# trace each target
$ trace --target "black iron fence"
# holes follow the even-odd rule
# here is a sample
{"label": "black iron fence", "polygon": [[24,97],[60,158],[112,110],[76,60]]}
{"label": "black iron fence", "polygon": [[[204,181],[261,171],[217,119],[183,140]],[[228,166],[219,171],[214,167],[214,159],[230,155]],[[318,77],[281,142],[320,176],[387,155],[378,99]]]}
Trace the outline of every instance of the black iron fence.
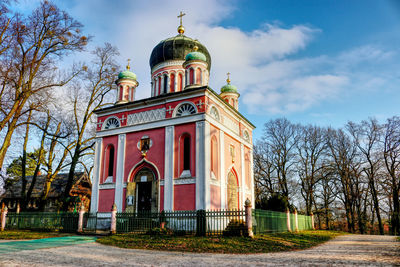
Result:
{"label": "black iron fence", "polygon": [[9,212],[6,217],[6,225],[7,229],[25,229],[47,231],[55,231],[66,232],[71,233],[76,232],[77,228],[79,215],[78,213],[64,212],[57,213],[55,212],[25,212],[15,213]]}
{"label": "black iron fence", "polygon": [[220,210],[216,211],[212,210],[198,210],[196,211],[174,211],[152,212],[124,213],[117,213],[117,221],[116,229],[118,233],[125,233],[129,232],[138,233],[145,233],[154,228],[165,228],[170,230],[177,234],[195,234],[201,236],[207,235],[236,234],[233,232],[244,231],[245,225],[245,210]]}

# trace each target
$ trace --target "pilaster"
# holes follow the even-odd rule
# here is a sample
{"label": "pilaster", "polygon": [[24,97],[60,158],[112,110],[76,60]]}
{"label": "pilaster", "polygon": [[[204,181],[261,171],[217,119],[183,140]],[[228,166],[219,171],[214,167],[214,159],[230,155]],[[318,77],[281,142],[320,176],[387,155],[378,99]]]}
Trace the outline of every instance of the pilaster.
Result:
{"label": "pilaster", "polygon": [[239,202],[241,208],[244,204],[245,198],[245,187],[246,189],[245,182],[245,167],[244,150],[244,146],[242,142],[240,146],[241,152],[240,156],[241,158],[241,174],[240,197],[240,201],[242,202]]}
{"label": "pilaster", "polygon": [[174,152],[174,126],[167,126],[165,129],[165,163],[164,186],[164,210],[173,210],[174,205],[173,204],[173,182]]}
{"label": "pilaster", "polygon": [[196,181],[196,210],[205,209],[205,182],[205,167],[204,169],[205,161],[205,154],[204,147],[205,141],[204,137],[205,129],[204,131],[205,125],[204,121],[197,121],[196,124]]}
{"label": "pilaster", "polygon": [[126,135],[125,134],[122,134],[118,135],[118,151],[117,158],[116,173],[116,177],[115,198],[115,203],[117,207],[118,212],[122,212],[123,200],[123,187],[124,175],[125,157],[125,153]]}
{"label": "pilaster", "polygon": [[210,163],[211,155],[211,147],[210,128],[210,124],[208,121],[204,121],[204,158],[200,158],[200,160],[203,160],[204,164],[204,170],[205,188],[204,193],[205,201],[204,205],[205,209],[210,209],[211,207],[210,194],[211,187],[210,189],[211,169],[211,161]]}
{"label": "pilaster", "polygon": [[102,138],[96,138],[95,145],[94,167],[93,173],[92,184],[92,189],[91,202],[90,211],[93,212],[97,212],[98,210],[99,185],[100,179],[100,167],[102,166],[101,161],[102,163],[102,153],[103,149]]}
{"label": "pilaster", "polygon": [[225,155],[224,148],[225,150],[224,139],[224,135],[225,135],[224,131],[220,130],[220,139],[219,137],[220,143],[220,154],[219,152],[220,158],[220,189],[221,205],[221,209],[225,209],[226,205],[226,181],[225,162]]}

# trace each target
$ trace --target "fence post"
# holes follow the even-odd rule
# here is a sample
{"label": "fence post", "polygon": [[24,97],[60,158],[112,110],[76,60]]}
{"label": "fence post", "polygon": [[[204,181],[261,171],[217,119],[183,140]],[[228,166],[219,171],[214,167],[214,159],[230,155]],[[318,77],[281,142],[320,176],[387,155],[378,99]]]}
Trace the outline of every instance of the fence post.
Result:
{"label": "fence post", "polygon": [[79,233],[83,232],[83,221],[85,210],[84,205],[82,204],[79,211],[78,226],[78,231]]}
{"label": "fence post", "polygon": [[1,214],[1,231],[4,231],[6,223],[6,216],[8,211],[7,206],[5,206]]}
{"label": "fence post", "polygon": [[288,207],[286,211],[287,223],[287,228],[289,232],[291,232],[290,217],[290,212]]}
{"label": "fence post", "polygon": [[205,236],[206,234],[206,211],[204,210],[197,210],[196,215],[196,235],[199,236]]}
{"label": "fence post", "polygon": [[116,232],[116,221],[117,207],[115,203],[114,203],[112,207],[111,216],[111,234],[115,234]]}
{"label": "fence post", "polygon": [[253,238],[254,236],[252,229],[252,208],[251,201],[247,198],[245,202],[245,217],[246,221],[247,231],[249,237]]}
{"label": "fence post", "polygon": [[298,216],[297,209],[294,209],[295,223],[295,232],[298,232],[299,231],[298,226]]}
{"label": "fence post", "polygon": [[312,229],[315,230],[314,221],[314,215],[312,212],[310,213],[311,219]]}

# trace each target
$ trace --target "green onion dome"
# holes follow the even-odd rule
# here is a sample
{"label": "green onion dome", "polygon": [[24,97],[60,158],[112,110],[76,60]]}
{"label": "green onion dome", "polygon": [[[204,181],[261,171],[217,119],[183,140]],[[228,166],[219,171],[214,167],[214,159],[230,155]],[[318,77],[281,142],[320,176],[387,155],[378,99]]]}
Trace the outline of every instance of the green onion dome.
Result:
{"label": "green onion dome", "polygon": [[129,79],[136,80],[137,78],[136,74],[127,69],[128,70],[123,71],[118,74],[118,79]]}
{"label": "green onion dome", "polygon": [[238,93],[237,91],[237,87],[233,85],[229,84],[226,85],[221,88],[221,93],[230,92],[234,93]]}
{"label": "green onion dome", "polygon": [[207,61],[206,57],[203,53],[195,51],[192,52],[186,55],[185,59],[186,61],[195,60],[201,60],[206,62]]}

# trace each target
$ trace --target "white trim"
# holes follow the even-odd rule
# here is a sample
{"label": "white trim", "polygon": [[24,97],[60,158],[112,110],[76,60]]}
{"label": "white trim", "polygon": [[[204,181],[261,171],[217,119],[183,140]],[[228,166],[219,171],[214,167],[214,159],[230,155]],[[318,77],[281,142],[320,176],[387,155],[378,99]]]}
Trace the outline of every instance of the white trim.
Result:
{"label": "white trim", "polygon": [[237,111],[235,108],[229,105],[221,99],[217,97],[212,93],[210,91],[206,90],[205,93],[206,96],[211,99],[216,103],[219,103],[220,108],[224,109],[229,115],[237,119],[238,122],[244,124],[250,129],[255,129],[255,126],[253,126],[248,122],[242,118],[235,112],[233,111]]}
{"label": "white trim", "polygon": [[100,177],[100,170],[102,159],[102,153],[103,149],[102,138],[96,138],[95,145],[94,167],[93,173],[92,184],[92,191],[91,202],[90,211],[93,212],[97,212],[98,210],[99,185]]}
{"label": "white trim", "polygon": [[123,201],[123,186],[124,176],[125,156],[126,134],[121,134],[119,135],[118,136],[118,146],[116,173],[115,197],[115,201],[114,201],[117,207],[117,211],[120,212],[122,211]]}
{"label": "white trim", "polygon": [[210,185],[214,185],[220,187],[221,185],[220,186],[220,181],[219,181],[215,179],[211,179],[210,181]]}
{"label": "white trim", "polygon": [[242,144],[240,145],[241,153],[241,187],[240,186],[241,190],[240,193],[242,202],[239,204],[241,205],[240,207],[244,206],[245,199],[244,190],[246,186],[245,185],[245,168],[244,151],[244,145]]}
{"label": "white trim", "polygon": [[169,60],[159,63],[152,68],[151,70],[152,76],[159,70],[165,67],[175,66],[179,67],[176,69],[183,69],[183,66],[182,66],[185,61],[186,60]]}
{"label": "white trim", "polygon": [[160,180],[161,180],[161,178],[159,170],[156,165],[152,162],[147,160],[147,159],[144,158],[141,160],[133,166],[129,172],[128,176],[127,177],[127,182],[133,182],[129,180],[131,178],[132,174],[136,168],[144,162],[154,167],[157,173],[156,172],[157,177],[156,178]]}
{"label": "white trim", "polygon": [[226,207],[226,183],[225,162],[225,153],[224,148],[225,150],[224,142],[225,140],[224,139],[225,135],[223,130],[220,130],[220,177],[220,181],[221,185],[220,189],[221,205],[221,209],[225,209]]}
{"label": "white trim", "polygon": [[174,160],[174,126],[169,126],[165,128],[165,155],[164,186],[164,210],[173,210],[174,208],[173,198],[174,194],[173,182]]}
{"label": "white trim", "polygon": [[254,182],[254,174],[253,157],[253,151],[251,148],[250,153],[250,173],[251,189],[250,187],[252,199],[252,206],[255,207],[255,199]]}
{"label": "white trim", "polygon": [[194,184],[196,183],[196,179],[192,177],[188,178],[181,178],[173,179],[174,185],[179,185]]}
{"label": "white trim", "polygon": [[171,126],[204,120],[206,115],[203,113],[196,113],[198,114],[188,115],[189,116],[176,117],[168,119],[153,122],[149,122],[141,124],[127,126],[116,128],[109,130],[97,132],[97,137],[111,136],[124,133],[128,133],[146,130],[158,128]]}
{"label": "white trim", "polygon": [[204,195],[205,189],[205,182],[204,163],[205,159],[204,154],[204,121],[197,121],[196,124],[196,197],[195,195],[196,202],[196,210],[205,209],[205,193]]}
{"label": "white trim", "polygon": [[116,187],[117,186],[113,183],[109,183],[107,184],[100,184],[99,187],[100,190],[107,189],[115,189]]}
{"label": "white trim", "polygon": [[253,144],[249,142],[244,139],[239,135],[221,123],[216,120],[211,116],[209,114],[205,114],[206,118],[206,120],[211,122],[214,125],[221,130],[222,130],[230,136],[236,141],[242,143],[251,149],[253,146]]}
{"label": "white trim", "polygon": [[211,191],[210,184],[211,176],[210,178],[211,170],[210,162],[211,156],[211,143],[210,132],[211,134],[210,128],[210,124],[207,120],[204,123],[204,159],[200,159],[200,160],[204,160],[204,172],[205,186],[204,197],[205,202],[204,206],[206,210],[211,208],[210,192]]}
{"label": "white trim", "polygon": [[182,100],[186,100],[202,96],[204,96],[204,92],[200,91],[201,92],[191,92],[186,94],[187,90],[186,92],[181,91],[183,96],[182,97],[180,93],[179,96],[175,95],[176,94],[170,95],[164,95],[165,98],[161,99],[152,99],[148,101],[147,102],[144,98],[142,103],[132,103],[132,105],[139,105],[135,107],[130,107],[126,106],[122,107],[118,105],[112,106],[116,109],[111,109],[108,111],[100,111],[97,113],[97,117],[110,115],[122,112],[129,112],[127,113],[140,109],[147,108],[155,106],[158,106],[165,105],[172,102],[177,102]]}

